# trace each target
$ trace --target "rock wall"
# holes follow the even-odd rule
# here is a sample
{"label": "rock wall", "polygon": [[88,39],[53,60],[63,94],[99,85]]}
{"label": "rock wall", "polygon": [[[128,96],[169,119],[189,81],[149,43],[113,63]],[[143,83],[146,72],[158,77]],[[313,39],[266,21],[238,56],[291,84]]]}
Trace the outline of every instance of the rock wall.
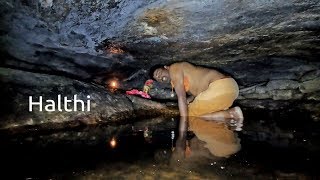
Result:
{"label": "rock wall", "polygon": [[[174,115],[177,111],[174,109],[170,109],[159,103],[136,97],[129,97],[117,91],[111,91],[103,87],[59,76],[34,73],[5,68],[0,68],[0,79],[1,85],[0,98],[2,99],[0,103],[1,110],[0,119],[1,117],[0,130],[9,130],[13,132],[18,131],[40,131],[43,129],[55,129],[74,128],[83,125],[87,125],[104,124],[116,126],[130,122],[134,122],[136,118],[143,116],[146,117],[153,117],[166,114]],[[31,103],[40,103],[40,95],[42,99],[42,106],[37,105],[33,105],[30,111],[30,98],[32,96]],[[76,99],[83,101],[83,110],[81,103],[76,103],[77,108],[72,100],[76,94]],[[70,100],[65,106],[65,97]],[[87,110],[90,105],[90,111]],[[60,94],[61,100],[58,99]],[[90,100],[89,104],[86,100]],[[55,109],[55,111],[50,110]]]}
{"label": "rock wall", "polygon": [[[117,79],[120,83],[120,89],[142,88],[144,81],[149,78],[148,72],[151,67],[157,64],[168,64],[179,61],[188,61],[195,64],[218,69],[234,77],[239,84],[241,91],[239,99],[236,103],[247,109],[263,109],[268,110],[279,109],[299,111],[310,114],[313,119],[319,119],[319,94],[320,90],[319,81],[320,65],[319,60],[320,4],[318,0],[296,1],[275,0],[271,1],[249,0],[239,1],[219,0],[215,1],[209,0],[154,0],[150,1],[138,0],[133,1],[125,0],[88,1],[70,0],[65,1],[57,0],[21,0],[11,1],[5,0],[0,2],[0,19],[1,73],[4,78],[3,92],[18,81],[24,86],[15,90],[22,95],[26,91],[46,94],[58,87],[59,78],[66,79],[61,83],[67,83],[61,92],[76,88],[74,83],[80,87],[77,92],[82,92],[81,88],[87,89],[88,93],[98,94],[106,108],[98,110],[109,118],[115,109],[121,112],[130,112],[133,107],[139,107],[140,103],[132,105],[130,101],[121,94],[111,94],[91,85],[93,83],[103,86],[108,85],[109,79]],[[155,99],[170,99],[170,88],[156,85],[151,93]],[[37,83],[38,78],[48,83],[35,91],[33,87],[23,85]],[[114,99],[119,99],[118,108],[112,108]],[[14,72],[14,76],[8,76],[7,71]],[[41,118],[33,121],[41,122]]]}

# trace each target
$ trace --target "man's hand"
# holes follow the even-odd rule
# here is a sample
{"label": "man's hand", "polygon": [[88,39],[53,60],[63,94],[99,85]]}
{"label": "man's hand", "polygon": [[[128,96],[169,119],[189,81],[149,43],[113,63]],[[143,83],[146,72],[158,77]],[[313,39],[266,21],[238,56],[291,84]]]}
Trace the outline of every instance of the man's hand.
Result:
{"label": "man's hand", "polygon": [[172,163],[175,163],[180,162],[185,159],[186,154],[185,156],[186,148],[186,140],[188,125],[188,120],[187,116],[180,116],[179,127],[179,132],[177,140],[176,139],[175,149],[172,155]]}

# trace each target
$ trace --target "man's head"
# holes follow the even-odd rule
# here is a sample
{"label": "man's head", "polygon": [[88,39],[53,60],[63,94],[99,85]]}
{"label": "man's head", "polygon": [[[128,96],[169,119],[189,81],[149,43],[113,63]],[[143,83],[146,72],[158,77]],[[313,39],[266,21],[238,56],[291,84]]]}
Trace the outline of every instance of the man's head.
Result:
{"label": "man's head", "polygon": [[166,83],[170,82],[170,80],[169,67],[165,66],[160,68],[155,69],[153,73],[153,77],[156,81]]}

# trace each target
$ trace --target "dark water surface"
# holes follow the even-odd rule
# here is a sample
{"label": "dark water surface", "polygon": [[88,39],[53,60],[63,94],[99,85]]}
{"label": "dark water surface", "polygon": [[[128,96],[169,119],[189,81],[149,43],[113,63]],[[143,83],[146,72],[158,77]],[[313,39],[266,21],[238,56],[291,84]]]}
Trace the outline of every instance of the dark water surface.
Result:
{"label": "dark water surface", "polygon": [[[162,118],[146,120],[121,127],[121,131],[115,127],[110,131],[111,126],[103,125],[87,127],[61,132],[54,132],[29,135],[18,135],[10,138],[4,134],[1,135],[1,177],[11,179],[15,178],[24,179],[300,179],[311,178],[316,179],[320,177],[320,169],[318,163],[320,159],[319,123],[305,120],[302,125],[300,118],[282,120],[250,117],[245,120],[242,131],[232,131],[230,125],[214,122],[205,122],[199,123],[199,121],[189,122],[189,126],[186,139],[187,145],[187,154],[184,150],[180,151],[177,145],[179,118]],[[111,143],[115,142],[114,148]]]}

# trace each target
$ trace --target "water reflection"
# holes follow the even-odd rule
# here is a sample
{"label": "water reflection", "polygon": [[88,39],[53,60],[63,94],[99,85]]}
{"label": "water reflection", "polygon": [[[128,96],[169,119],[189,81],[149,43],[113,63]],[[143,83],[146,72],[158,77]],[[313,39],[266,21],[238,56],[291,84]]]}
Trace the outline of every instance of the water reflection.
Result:
{"label": "water reflection", "polygon": [[[11,141],[3,135],[0,143],[5,152],[0,159],[5,166],[4,172],[16,171],[20,173],[19,177],[43,177],[47,179],[54,177],[63,177],[67,179],[81,178],[88,179],[134,179],[178,179],[215,179],[231,179],[235,177],[250,177],[243,179],[248,179],[255,174],[259,174],[259,179],[267,179],[270,175],[283,176],[313,173],[318,175],[318,167],[313,165],[320,161],[319,154],[318,136],[314,130],[312,136],[307,137],[305,131],[297,131],[291,136],[283,136],[291,131],[285,131],[271,122],[263,124],[256,120],[246,119],[246,126],[242,132],[235,132],[241,125],[231,121],[224,122],[204,119],[196,117],[182,118],[180,119],[168,119],[158,118],[142,120],[123,127],[95,126],[59,132],[43,134],[37,134],[26,136],[18,136]],[[286,139],[291,143],[297,142],[288,147],[288,143],[279,142],[279,138]],[[316,130],[319,126],[309,126]],[[274,146],[275,141],[282,144]],[[278,131],[270,131],[276,129]]]}
{"label": "water reflection", "polygon": [[[190,143],[190,147],[193,147],[193,144],[197,144],[199,140],[205,142],[204,147],[208,149],[212,155],[219,157],[228,157],[233,154],[239,151],[241,147],[240,140],[235,132],[231,130],[229,124],[216,121],[209,121],[202,119],[198,117],[189,117],[189,130],[193,131],[197,138],[192,139],[192,143]],[[196,150],[196,147],[192,148]]]}
{"label": "water reflection", "polygon": [[[209,158],[220,157],[228,157],[238,152],[241,149],[240,140],[237,135],[238,134],[232,130],[236,129],[233,123],[228,122],[224,122],[212,120],[206,120],[200,117],[180,117],[179,128],[179,135],[176,141],[176,145],[172,157],[173,162],[177,161],[188,160],[196,161],[197,159],[205,157]],[[195,136],[190,139],[186,136],[188,131],[193,132]]]}

